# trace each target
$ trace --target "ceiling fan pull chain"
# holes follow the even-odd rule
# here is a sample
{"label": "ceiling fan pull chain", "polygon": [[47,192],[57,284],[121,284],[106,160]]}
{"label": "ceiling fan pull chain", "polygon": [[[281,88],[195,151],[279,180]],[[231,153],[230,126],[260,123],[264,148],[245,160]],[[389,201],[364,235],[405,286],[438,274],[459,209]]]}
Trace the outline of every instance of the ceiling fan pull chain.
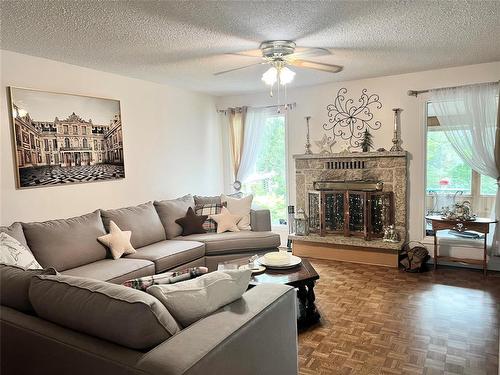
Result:
{"label": "ceiling fan pull chain", "polygon": [[277,86],[278,96],[277,98],[278,112],[280,108],[280,88],[281,84],[280,73],[280,69],[278,69],[277,76]]}

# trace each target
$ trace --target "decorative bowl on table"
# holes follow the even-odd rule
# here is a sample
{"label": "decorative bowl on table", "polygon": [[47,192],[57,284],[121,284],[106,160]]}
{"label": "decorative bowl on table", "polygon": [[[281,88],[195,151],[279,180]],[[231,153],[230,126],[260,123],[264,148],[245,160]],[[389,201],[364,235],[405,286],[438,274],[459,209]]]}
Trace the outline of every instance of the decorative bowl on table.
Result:
{"label": "decorative bowl on table", "polygon": [[285,251],[280,251],[278,252],[273,252],[267,253],[263,256],[257,259],[257,262],[269,268],[282,269],[295,267],[301,263],[301,258],[293,255]]}

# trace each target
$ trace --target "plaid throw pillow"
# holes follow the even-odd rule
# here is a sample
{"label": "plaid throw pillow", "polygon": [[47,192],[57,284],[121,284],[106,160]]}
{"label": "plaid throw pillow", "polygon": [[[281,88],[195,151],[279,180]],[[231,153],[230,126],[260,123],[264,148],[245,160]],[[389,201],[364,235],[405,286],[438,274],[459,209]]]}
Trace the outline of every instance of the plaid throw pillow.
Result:
{"label": "plaid throw pillow", "polygon": [[[209,215],[221,214],[222,204],[205,204],[203,205],[197,205],[195,208],[195,212],[198,216],[202,215],[206,215],[211,216]],[[217,232],[217,225],[215,221],[209,218],[203,223],[203,228],[208,232]]]}

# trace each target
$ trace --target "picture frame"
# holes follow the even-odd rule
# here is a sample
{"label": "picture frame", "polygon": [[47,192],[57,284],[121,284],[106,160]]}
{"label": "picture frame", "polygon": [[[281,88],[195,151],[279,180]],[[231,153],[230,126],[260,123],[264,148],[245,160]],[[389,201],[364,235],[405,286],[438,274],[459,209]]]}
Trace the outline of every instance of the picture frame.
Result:
{"label": "picture frame", "polygon": [[123,131],[120,100],[67,93],[46,91],[35,89],[10,86],[8,90],[10,117],[13,140],[12,144],[16,177],[16,189],[22,189],[125,179]]}

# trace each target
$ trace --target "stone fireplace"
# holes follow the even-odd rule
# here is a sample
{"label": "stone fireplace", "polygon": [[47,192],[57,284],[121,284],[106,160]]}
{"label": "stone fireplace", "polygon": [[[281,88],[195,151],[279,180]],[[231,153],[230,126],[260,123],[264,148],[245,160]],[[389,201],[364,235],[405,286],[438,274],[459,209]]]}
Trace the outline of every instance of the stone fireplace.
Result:
{"label": "stone fireplace", "polygon": [[[311,219],[311,233],[307,236],[292,236],[294,247],[294,253],[300,255],[365,263],[397,266],[397,256],[407,234],[407,152],[383,152],[346,153],[305,155],[295,155],[296,179],[296,208],[304,208]],[[401,237],[400,243],[382,242],[382,226],[393,224]],[[358,201],[359,207],[349,207]]]}

